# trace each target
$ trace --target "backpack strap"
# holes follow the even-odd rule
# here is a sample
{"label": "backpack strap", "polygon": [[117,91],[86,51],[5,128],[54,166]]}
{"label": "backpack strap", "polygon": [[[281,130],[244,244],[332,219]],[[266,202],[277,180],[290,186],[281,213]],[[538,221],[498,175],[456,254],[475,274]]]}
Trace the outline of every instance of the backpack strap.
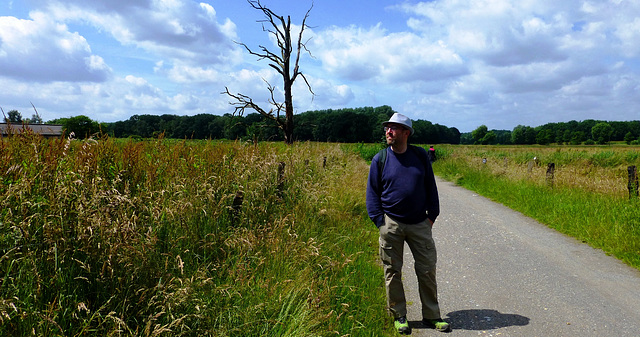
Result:
{"label": "backpack strap", "polygon": [[382,172],[386,163],[387,152],[387,148],[383,148],[385,149],[380,150],[378,154],[379,154],[378,163],[377,161],[378,167],[378,171],[379,181],[380,181],[382,176]]}

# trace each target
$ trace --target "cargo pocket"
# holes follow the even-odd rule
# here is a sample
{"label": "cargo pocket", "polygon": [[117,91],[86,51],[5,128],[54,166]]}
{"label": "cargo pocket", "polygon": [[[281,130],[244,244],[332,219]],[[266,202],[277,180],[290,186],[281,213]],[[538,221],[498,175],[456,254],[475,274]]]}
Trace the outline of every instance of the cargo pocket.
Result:
{"label": "cargo pocket", "polygon": [[[402,248],[404,247],[404,243],[402,239],[398,234],[398,225],[385,214],[385,224],[379,228],[380,233],[379,238],[379,249],[380,257],[384,265],[393,268],[393,266],[401,268],[402,264]],[[400,249],[398,252],[398,246],[400,243]]]}
{"label": "cargo pocket", "polygon": [[380,237],[379,240],[379,252],[381,260],[382,261],[384,265],[392,265],[393,260],[392,259],[392,246],[390,245]]}
{"label": "cargo pocket", "polygon": [[432,234],[430,225],[425,223],[415,228],[415,230],[407,242],[413,254],[416,268],[423,270],[430,270],[435,268],[437,263],[437,255],[436,246]]}

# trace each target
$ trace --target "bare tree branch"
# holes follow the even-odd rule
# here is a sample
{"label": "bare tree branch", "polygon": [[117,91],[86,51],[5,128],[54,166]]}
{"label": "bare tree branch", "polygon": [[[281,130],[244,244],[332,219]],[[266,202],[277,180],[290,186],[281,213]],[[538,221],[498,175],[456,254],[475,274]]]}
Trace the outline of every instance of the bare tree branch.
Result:
{"label": "bare tree branch", "polygon": [[245,109],[249,108],[254,110],[266,116],[270,114],[266,112],[256,104],[253,101],[250,97],[242,94],[241,93],[233,94],[229,91],[228,87],[225,87],[225,92],[229,96],[235,99],[238,102],[230,102],[231,105],[235,107],[234,109],[234,113],[240,116],[244,115]]}
{"label": "bare tree branch", "polygon": [[[258,57],[258,61],[265,60],[269,61],[268,65],[281,75],[283,80],[284,102],[280,102],[275,98],[276,88],[263,78],[271,95],[267,102],[273,107],[268,111],[260,107],[248,96],[241,94],[232,94],[226,86],[223,93],[234,99],[230,104],[234,106],[234,114],[244,114],[245,109],[252,109],[267,118],[276,121],[278,127],[284,131],[286,144],[291,144],[293,140],[293,121],[294,111],[292,95],[292,86],[298,76],[303,78],[308,89],[314,98],[315,95],[308,80],[299,68],[300,57],[303,50],[313,57],[302,40],[305,29],[308,28],[306,22],[313,7],[313,3],[304,16],[296,44],[292,44],[291,27],[291,18],[278,15],[269,8],[264,6],[260,0],[247,0],[251,7],[261,11],[266,19],[257,21],[262,24],[262,30],[274,37],[279,50],[279,55],[263,45],[259,45],[259,51],[255,51],[244,43],[235,42],[243,47],[251,55]],[[291,60],[294,47],[296,48],[295,60]],[[280,115],[284,112],[284,118]]]}
{"label": "bare tree branch", "polygon": [[4,119],[5,123],[10,124],[8,119],[3,109],[2,108],[1,106],[0,109],[2,112]]}
{"label": "bare tree branch", "polygon": [[275,111],[276,113],[274,116],[274,109],[267,112],[254,102],[251,97],[241,94],[242,93],[233,94],[229,91],[228,87],[225,87],[225,92],[222,94],[226,94],[236,100],[235,102],[230,102],[230,105],[234,106],[234,115],[243,116],[246,109],[251,109],[257,112],[267,118],[274,121],[279,125],[284,125],[283,121],[280,117],[280,113],[283,109],[283,105],[275,101],[274,95],[275,87],[272,86],[265,80],[268,86],[268,90],[272,93],[269,102],[276,107]]}
{"label": "bare tree branch", "polygon": [[314,99],[315,95],[315,93],[313,91],[311,86],[308,81],[306,77],[303,73],[299,72],[298,74],[304,79],[305,84],[306,84],[309,91],[311,92],[312,96],[312,100]]}
{"label": "bare tree branch", "polygon": [[40,121],[41,124],[42,122],[42,118],[40,117],[38,112],[34,104],[30,101],[31,104],[34,110],[37,117]]}
{"label": "bare tree branch", "polygon": [[[303,49],[311,55],[310,51],[306,47],[306,43],[302,43],[303,34],[306,27],[307,29],[306,21],[309,16],[310,12],[313,8],[313,2],[311,6],[306,13],[304,18],[302,22],[301,28],[299,33],[297,45],[298,45],[296,59],[294,69],[294,73],[291,80],[295,81],[296,77],[300,74],[299,67],[299,63],[301,51]],[[310,88],[308,82],[305,77],[305,83],[306,81],[309,88]]]}

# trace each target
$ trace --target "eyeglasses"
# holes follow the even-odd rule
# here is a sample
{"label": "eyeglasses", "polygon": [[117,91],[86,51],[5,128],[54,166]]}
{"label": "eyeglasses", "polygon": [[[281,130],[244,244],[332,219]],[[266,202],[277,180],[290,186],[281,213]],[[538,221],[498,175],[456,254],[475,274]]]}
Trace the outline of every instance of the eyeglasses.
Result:
{"label": "eyeglasses", "polygon": [[406,128],[399,126],[385,126],[384,128],[384,132],[393,131],[395,132],[399,130],[403,130]]}

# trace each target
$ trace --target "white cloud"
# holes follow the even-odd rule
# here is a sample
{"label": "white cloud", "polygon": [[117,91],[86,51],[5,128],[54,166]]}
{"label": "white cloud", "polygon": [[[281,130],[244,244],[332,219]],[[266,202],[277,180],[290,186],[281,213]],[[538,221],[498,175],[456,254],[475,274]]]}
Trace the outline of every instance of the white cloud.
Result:
{"label": "white cloud", "polygon": [[115,2],[108,0],[89,1],[71,0],[46,2],[47,13],[58,21],[87,22],[110,34],[123,45],[133,45],[155,54],[186,63],[197,64],[218,64],[236,61],[239,52],[237,46],[232,42],[236,37],[236,28],[232,21],[218,22],[214,8],[210,5],[186,0],[168,0]]}
{"label": "white cloud", "polygon": [[315,35],[309,47],[314,51],[314,55],[320,59],[327,70],[340,77],[351,80],[366,80],[374,78],[380,75],[383,67],[385,56],[380,53],[379,45],[376,45],[372,42],[385,38],[383,29],[379,25],[368,31],[354,27],[342,28],[335,27],[320,34]]}
{"label": "white cloud", "polygon": [[640,44],[637,42],[640,41],[640,18],[636,18],[632,21],[628,21],[618,26],[615,33],[620,40],[621,48],[623,54],[627,57],[636,57],[640,55]]}
{"label": "white cloud", "polygon": [[[395,11],[372,27],[355,21],[349,26],[332,26],[320,10],[320,3],[310,14],[310,23],[323,23],[305,31],[312,57],[304,53],[300,64],[316,95],[310,94],[302,78],[298,78],[293,90],[296,112],[330,108],[388,105],[411,116],[469,131],[482,124],[492,128],[510,129],[519,124],[535,126],[546,122],[588,118],[637,119],[637,106],[640,101],[640,3],[636,1],[480,0],[474,1],[439,0],[414,3],[396,1]],[[101,121],[125,120],[134,114],[187,114],[232,112],[228,96],[220,94],[224,88],[250,96],[264,108],[268,109],[269,92],[264,79],[274,86],[277,101],[282,97],[282,79],[264,60],[259,61],[232,41],[245,41],[255,48],[263,41],[277,50],[270,37],[256,26],[251,9],[244,3],[247,12],[232,12],[236,3],[190,0],[29,0],[31,11],[28,18],[0,17],[0,99],[4,109],[15,108],[28,115],[31,99],[45,119],[84,114]],[[270,0],[276,5],[291,9],[292,4],[283,0]],[[222,19],[219,13],[227,13],[232,19]],[[393,22],[400,13],[404,22]],[[294,25],[293,32],[296,37],[299,27]]]}
{"label": "white cloud", "polygon": [[[406,23],[420,38],[430,41],[443,40],[451,54],[459,55],[469,73],[443,84],[443,91],[428,91],[429,99],[409,101],[413,109],[437,109],[462,125],[466,122],[457,115],[447,113],[452,105],[473,109],[479,118],[491,118],[492,112],[501,107],[514,112],[513,116],[538,116],[530,119],[535,126],[544,121],[534,111],[539,111],[553,119],[578,106],[584,110],[574,110],[590,116],[605,106],[624,106],[622,96],[613,93],[612,88],[618,88],[633,100],[639,96],[630,92],[638,87],[637,76],[628,76],[623,80],[613,65],[622,61],[619,57],[636,58],[640,49],[637,42],[640,37],[640,22],[637,18],[640,6],[637,2],[619,1],[586,2],[541,0],[537,1],[485,0],[469,2],[442,0],[403,5],[398,7],[411,16]],[[627,72],[639,66],[637,60],[632,60]],[[504,118],[504,121],[495,120],[498,125],[512,118]],[[584,106],[581,101],[592,105]],[[563,104],[570,104],[565,110]]]}
{"label": "white cloud", "polygon": [[350,86],[343,84],[335,84],[327,80],[320,78],[312,78],[307,76],[312,90],[315,95],[312,95],[303,79],[299,77],[293,88],[293,94],[296,99],[296,112],[303,112],[309,110],[316,110],[332,108],[342,108],[349,105],[355,97],[355,95]]}
{"label": "white cloud", "polygon": [[199,67],[186,64],[176,61],[171,69],[164,68],[164,62],[157,62],[154,70],[155,72],[166,76],[172,81],[176,83],[191,84],[203,84],[218,83],[224,76],[218,69],[211,66]]}
{"label": "white cloud", "polygon": [[363,81],[372,80],[379,83],[430,82],[466,74],[467,70],[460,56],[447,47],[442,41],[431,42],[411,33],[398,33],[388,34],[378,25],[368,30],[354,27],[344,28],[335,27],[314,36],[313,50],[321,50],[316,54],[322,62],[324,67],[340,78],[353,81]]}
{"label": "white cloud", "polygon": [[90,81],[99,82],[107,80],[111,73],[111,69],[107,66],[101,57],[91,53],[91,49],[85,38],[76,33],[69,32],[66,25],[51,21],[44,15],[35,13],[30,20],[22,20],[12,17],[0,17],[0,73],[4,76],[22,80],[39,82],[62,81]]}
{"label": "white cloud", "polygon": [[[281,86],[282,79],[272,68],[264,68],[259,70],[242,69],[236,72],[230,73],[230,77],[227,83],[229,90],[233,93],[239,92],[245,95],[252,97],[257,101],[267,101],[269,97],[268,87],[267,83],[275,87]],[[276,92],[276,94],[282,93],[282,90]]]}
{"label": "white cloud", "polygon": [[170,104],[170,108],[174,111],[194,111],[199,109],[200,100],[197,96],[190,94],[179,94],[171,98]]}

